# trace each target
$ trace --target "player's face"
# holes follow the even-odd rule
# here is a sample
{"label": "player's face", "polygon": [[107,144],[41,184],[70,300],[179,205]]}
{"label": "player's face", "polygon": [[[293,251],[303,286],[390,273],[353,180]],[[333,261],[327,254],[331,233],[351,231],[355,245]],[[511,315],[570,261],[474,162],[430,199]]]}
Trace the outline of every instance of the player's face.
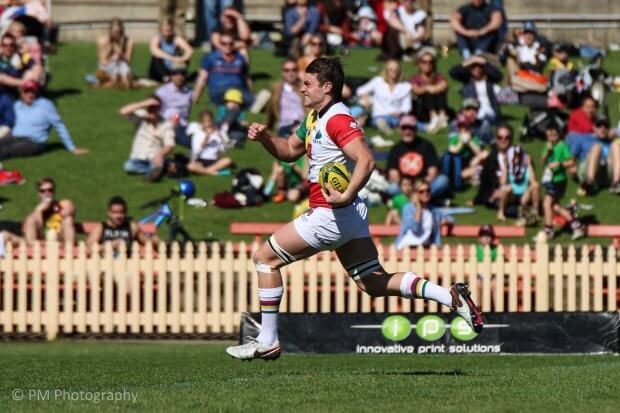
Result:
{"label": "player's face", "polygon": [[304,106],[306,107],[315,108],[321,106],[326,100],[328,95],[325,93],[330,91],[331,87],[331,83],[327,82],[325,84],[321,85],[315,74],[309,73],[304,73],[302,85],[300,90],[304,98]]}
{"label": "player's face", "polygon": [[126,217],[126,212],[124,206],[120,204],[114,204],[109,207],[108,212],[108,217],[112,223],[116,226],[121,225],[125,221]]}

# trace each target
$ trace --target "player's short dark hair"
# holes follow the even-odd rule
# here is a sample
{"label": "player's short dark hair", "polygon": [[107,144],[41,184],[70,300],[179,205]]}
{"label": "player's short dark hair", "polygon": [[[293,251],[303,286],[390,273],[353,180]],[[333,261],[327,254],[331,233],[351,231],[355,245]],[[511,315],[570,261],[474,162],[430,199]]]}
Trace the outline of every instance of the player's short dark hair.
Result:
{"label": "player's short dark hair", "polygon": [[120,196],[113,196],[108,202],[108,209],[109,209],[114,205],[122,205],[125,211],[127,211],[127,204],[125,200]]}
{"label": "player's short dark hair", "polygon": [[342,65],[337,58],[323,57],[319,57],[310,63],[306,69],[306,73],[315,74],[320,84],[322,85],[328,82],[332,83],[332,97],[337,101],[341,100],[342,96],[342,89],[344,85],[344,73]]}

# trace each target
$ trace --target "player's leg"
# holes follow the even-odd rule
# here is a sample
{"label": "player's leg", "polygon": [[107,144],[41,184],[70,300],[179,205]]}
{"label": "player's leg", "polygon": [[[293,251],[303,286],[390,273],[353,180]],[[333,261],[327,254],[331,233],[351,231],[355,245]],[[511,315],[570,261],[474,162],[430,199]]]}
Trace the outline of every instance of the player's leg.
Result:
{"label": "player's leg", "polygon": [[260,358],[267,359],[275,359],[279,357],[281,351],[277,334],[277,321],[280,302],[283,294],[283,286],[280,268],[299,259],[313,255],[317,250],[309,245],[297,232],[292,221],[272,235],[255,253],[253,258],[258,274],[258,291],[261,310],[261,329],[259,335],[253,340],[244,345],[228,347],[227,353],[235,358],[246,359]]}
{"label": "player's leg", "polygon": [[374,297],[389,296],[401,296],[407,298],[421,298],[438,302],[451,308],[464,318],[475,331],[480,332],[483,326],[482,315],[475,305],[465,284],[459,283],[448,289],[431,282],[412,272],[403,272],[388,274],[379,262],[376,248],[370,237],[353,239],[336,250],[339,260],[361,290]]}

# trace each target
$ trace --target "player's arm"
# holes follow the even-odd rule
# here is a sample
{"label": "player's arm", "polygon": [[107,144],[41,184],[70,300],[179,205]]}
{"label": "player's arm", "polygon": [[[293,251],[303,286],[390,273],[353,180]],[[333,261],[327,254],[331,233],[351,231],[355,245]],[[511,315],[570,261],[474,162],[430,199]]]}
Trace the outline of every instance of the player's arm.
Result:
{"label": "player's arm", "polygon": [[304,154],[306,153],[305,143],[294,133],[287,139],[271,136],[268,132],[267,126],[259,123],[252,123],[249,128],[248,133],[248,139],[260,142],[268,152],[278,159],[287,162],[294,162]]}
{"label": "player's arm", "polygon": [[336,206],[349,204],[354,200],[358,193],[366,184],[375,166],[375,162],[372,153],[363,138],[359,138],[353,140],[343,147],[342,149],[345,154],[356,162],[349,184],[344,192],[340,193],[335,190],[325,190],[324,195],[327,201],[332,205]]}

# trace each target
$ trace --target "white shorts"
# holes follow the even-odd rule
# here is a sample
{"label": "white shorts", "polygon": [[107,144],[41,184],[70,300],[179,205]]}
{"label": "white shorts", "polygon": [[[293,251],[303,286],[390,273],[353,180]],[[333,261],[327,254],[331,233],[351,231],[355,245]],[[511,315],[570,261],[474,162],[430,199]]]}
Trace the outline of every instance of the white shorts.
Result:
{"label": "white shorts", "polygon": [[300,216],[293,221],[296,230],[301,237],[312,247],[319,250],[333,250],[353,239],[370,237],[368,219],[368,213],[366,205],[361,199],[357,198],[353,203],[345,207],[334,209],[319,207],[311,209]]}

